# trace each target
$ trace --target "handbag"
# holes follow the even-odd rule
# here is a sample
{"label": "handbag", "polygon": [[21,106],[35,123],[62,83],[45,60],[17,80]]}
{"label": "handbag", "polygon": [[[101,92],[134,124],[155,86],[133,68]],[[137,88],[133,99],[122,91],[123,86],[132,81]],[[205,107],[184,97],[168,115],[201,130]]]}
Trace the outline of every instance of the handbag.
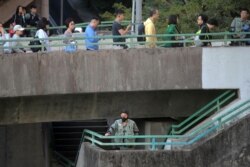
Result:
{"label": "handbag", "polygon": [[32,52],[37,52],[42,50],[42,46],[39,47],[39,46],[36,45],[43,45],[42,44],[37,36],[33,38],[37,40],[35,40],[29,41],[31,42],[27,45],[32,46],[36,46],[38,47],[31,47]]}
{"label": "handbag", "polygon": [[65,46],[64,51],[68,53],[73,53],[77,51],[77,46],[75,41],[70,42],[68,45]]}

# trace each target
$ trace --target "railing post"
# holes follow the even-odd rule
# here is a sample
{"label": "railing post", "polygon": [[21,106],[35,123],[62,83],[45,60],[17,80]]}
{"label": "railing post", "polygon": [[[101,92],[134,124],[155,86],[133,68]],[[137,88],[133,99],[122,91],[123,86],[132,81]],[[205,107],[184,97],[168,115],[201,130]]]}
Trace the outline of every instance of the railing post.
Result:
{"label": "railing post", "polygon": [[219,98],[216,102],[217,107],[217,111],[221,110],[220,109],[220,103]]}
{"label": "railing post", "polygon": [[156,139],[154,138],[152,138],[152,141],[151,150],[156,150]]}
{"label": "railing post", "polygon": [[220,130],[221,126],[222,123],[221,122],[222,120],[220,119],[222,118],[218,119],[218,126],[219,126],[218,130]]}
{"label": "railing post", "polygon": [[94,139],[95,139],[94,135],[92,133],[92,145],[95,145]]}
{"label": "railing post", "polygon": [[225,33],[224,36],[224,44],[226,47],[227,43],[227,33]]}

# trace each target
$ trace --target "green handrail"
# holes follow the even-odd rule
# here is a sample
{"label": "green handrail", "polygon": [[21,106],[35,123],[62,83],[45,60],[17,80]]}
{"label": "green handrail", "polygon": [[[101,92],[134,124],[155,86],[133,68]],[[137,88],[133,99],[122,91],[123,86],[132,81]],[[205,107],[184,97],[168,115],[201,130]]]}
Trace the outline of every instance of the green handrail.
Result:
{"label": "green handrail", "polygon": [[[250,41],[250,38],[238,39],[234,39],[226,38],[225,40],[224,36],[230,35],[233,34],[238,34],[240,33],[219,32],[221,33],[209,33],[210,35],[219,36],[223,36],[223,40],[222,39],[202,40],[202,42],[218,42],[233,41],[237,41],[241,42],[246,41]],[[196,36],[196,34],[158,34],[156,35],[127,35],[122,37],[127,38],[129,38],[134,39],[140,36],[147,37],[153,37],[151,36],[160,37],[167,37],[176,35],[177,36],[187,36],[185,37],[192,36]],[[40,41],[44,40],[57,41],[61,41],[61,44],[56,44],[50,43],[49,47],[63,47],[68,45],[66,43],[65,45],[62,41],[65,40],[70,39],[66,37],[50,37],[48,38],[41,38],[39,39]],[[163,41],[157,41],[156,44],[158,45],[170,43],[184,43],[184,46],[186,46],[186,43],[194,43],[194,39],[184,39],[186,40],[174,41],[169,40]],[[129,45],[132,47],[138,45],[145,45],[151,42],[142,41],[144,42],[139,42],[132,40],[128,42],[121,42],[115,43],[116,45],[120,45],[125,44]],[[7,42],[20,41],[31,41],[36,40],[38,39],[31,38],[22,38],[18,39],[7,39],[1,40],[1,43]],[[119,38],[119,36],[106,35],[104,36],[98,36],[95,38],[104,39],[108,39]],[[95,45],[113,45],[114,43],[110,40],[110,42],[106,42],[92,43]],[[14,47],[10,45],[11,46],[6,46],[0,45],[0,49],[6,49],[19,48],[18,46]],[[43,43],[42,45],[38,45],[34,46],[34,45],[30,46],[28,45],[23,47],[26,48],[30,48],[41,47],[41,48],[45,47]],[[83,36],[81,37],[74,37],[75,40],[79,40],[82,41],[86,38]],[[250,32],[247,33],[245,32],[241,33],[240,34],[250,34]],[[78,45],[84,45],[86,44],[80,42]],[[204,35],[206,34],[208,33],[204,33]]]}
{"label": "green handrail", "polygon": [[[213,127],[221,127],[221,125],[233,119],[237,116],[250,109],[250,100],[249,100],[245,102],[244,102],[232,109],[226,111],[226,112],[219,116],[209,121],[198,127],[194,130],[188,134],[180,135],[139,135],[131,136],[133,135],[125,136],[104,136],[90,130],[84,130],[84,136],[83,134],[84,139],[90,140],[92,142],[103,146],[122,145],[148,145],[153,144],[150,142],[141,142],[121,143],[105,143],[98,140],[97,139],[97,138],[102,139],[119,139],[123,138],[130,139],[159,139],[166,138],[179,139],[183,139],[192,137],[193,140],[196,136],[198,131],[198,135]],[[175,145],[181,145],[185,143],[186,142],[182,142],[176,141],[178,142],[172,142],[168,144]],[[162,143],[166,144],[166,142],[156,142],[156,145],[162,145]]]}
{"label": "green handrail", "polygon": [[[84,130],[82,136],[81,142],[80,146],[85,140],[89,140],[93,145],[108,146],[140,146],[138,145],[145,146],[151,146],[151,150],[155,150],[157,145],[158,146],[168,145],[177,146],[185,146],[194,144],[201,139],[205,137],[209,134],[216,130],[220,130],[221,127],[222,129],[222,125],[226,123],[231,121],[241,114],[245,112],[250,110],[250,100],[248,100],[244,102],[231,109],[227,110],[222,114],[199,126],[194,129],[186,134],[182,135],[147,135],[125,136],[104,136],[90,130]],[[115,143],[113,142],[105,143],[97,139],[116,139],[120,138],[143,139],[151,139],[151,142],[142,142],[122,143]],[[167,139],[165,138],[176,139],[176,141],[166,142],[157,142],[156,139]],[[77,164],[77,161],[79,153],[81,147],[79,147],[78,153],[76,158],[75,165]],[[187,139],[184,141],[178,141],[181,139]]]}
{"label": "green handrail", "polygon": [[206,105],[190,116],[179,124],[177,125],[172,125],[171,127],[172,129],[170,133],[173,134],[181,134],[183,133],[196,124],[197,124],[207,117],[208,116],[213,112],[217,110],[218,112],[223,106],[223,105],[229,102],[231,101],[229,100],[233,100],[233,98],[236,94],[236,92],[231,90],[228,90],[219,96],[215,99],[210,102]]}

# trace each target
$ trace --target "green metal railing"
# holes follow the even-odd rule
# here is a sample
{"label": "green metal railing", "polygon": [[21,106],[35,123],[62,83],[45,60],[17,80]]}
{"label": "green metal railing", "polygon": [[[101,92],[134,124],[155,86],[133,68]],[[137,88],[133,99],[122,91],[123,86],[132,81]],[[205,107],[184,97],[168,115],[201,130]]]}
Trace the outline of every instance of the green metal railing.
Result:
{"label": "green metal railing", "polygon": [[189,130],[193,127],[201,122],[215,112],[218,112],[223,107],[227,104],[234,100],[237,94],[237,92],[232,90],[228,90],[219,96],[215,99],[210,102],[206,105],[190,116],[178,125],[172,125],[170,134],[175,135],[183,134],[184,133]]}
{"label": "green metal railing", "polygon": [[[187,146],[195,144],[195,143],[213,132],[221,130],[225,124],[237,119],[242,114],[248,112],[249,115],[250,109],[250,99],[244,102],[231,109],[226,110],[221,114],[213,118],[201,125],[194,128],[186,134],[182,135],[146,135],[124,136],[106,136],[102,135],[90,130],[83,130],[81,141],[75,161],[75,166],[79,157],[80,148],[82,143],[88,141],[92,143],[92,145],[101,146],[105,147],[108,146],[150,146],[152,150],[156,150],[156,146],[166,146],[166,145],[182,147],[183,146]],[[136,142],[124,143],[108,142],[104,142],[100,140],[121,139],[125,139],[123,138],[130,139],[150,139],[152,142]],[[165,138],[171,139],[171,141],[161,142],[157,142],[157,139],[167,139]]]}
{"label": "green metal railing", "polygon": [[[90,141],[93,145],[108,146],[151,146],[151,150],[155,150],[156,146],[161,145],[184,146],[193,144],[202,138],[206,137],[208,134],[216,130],[222,130],[219,128],[222,128],[225,123],[227,123],[239,116],[243,113],[250,110],[250,100],[247,101],[242,103],[236,107],[232,109],[226,111],[222,114],[219,116],[214,118],[195,128],[190,132],[187,133],[183,135],[146,135],[124,136],[104,136],[90,130],[84,130],[83,135],[83,140],[81,141]],[[133,142],[127,143],[105,142],[99,140],[108,139],[125,139],[123,138],[130,139],[151,139],[151,142]],[[165,138],[174,139],[173,141],[169,142],[157,142],[157,139],[167,139]]]}
{"label": "green metal railing", "polygon": [[[194,37],[198,35],[196,34],[159,34],[155,35],[131,35],[121,36],[130,40],[129,41],[116,43],[115,42],[116,45],[120,45],[125,44],[132,48],[138,46],[150,44],[150,42],[142,41],[143,42],[139,42],[135,39],[138,37],[156,37],[160,39],[155,43],[159,46],[163,46],[164,44],[173,43],[183,43],[184,46],[187,46],[189,44],[193,44],[194,42]],[[205,33],[201,35],[210,35],[217,38],[209,40],[202,40],[202,42],[222,42],[226,44],[228,42],[243,42],[250,41],[250,38],[237,39],[230,37],[233,35],[245,35],[250,34],[250,32],[233,33],[227,32],[222,32],[218,33]],[[63,37],[50,37],[48,38],[43,38],[39,39],[41,41],[48,40],[51,42],[49,46],[52,47],[63,47],[67,45],[62,42],[63,40],[67,40],[69,38]],[[113,47],[114,43],[110,40],[116,38],[120,38],[120,36],[105,35],[103,36],[97,36],[96,38],[100,39],[104,39],[96,43],[92,43],[95,45],[103,46],[104,45],[109,45]],[[33,41],[38,39],[31,38],[21,38],[19,39],[9,39],[1,40],[1,42],[10,42],[10,43],[15,41],[28,42]],[[81,36],[71,38],[77,41],[78,41],[77,45],[83,46],[85,37],[83,35]],[[183,40],[164,40],[165,37],[172,37],[175,36],[183,36],[186,38]],[[22,47],[27,48],[44,47],[44,45],[35,45],[31,46],[27,45]],[[8,46],[3,47],[5,46],[0,45],[0,49],[4,49],[19,48],[18,47]],[[54,42],[58,42],[56,44],[52,43]],[[104,40],[109,40],[108,42]]]}

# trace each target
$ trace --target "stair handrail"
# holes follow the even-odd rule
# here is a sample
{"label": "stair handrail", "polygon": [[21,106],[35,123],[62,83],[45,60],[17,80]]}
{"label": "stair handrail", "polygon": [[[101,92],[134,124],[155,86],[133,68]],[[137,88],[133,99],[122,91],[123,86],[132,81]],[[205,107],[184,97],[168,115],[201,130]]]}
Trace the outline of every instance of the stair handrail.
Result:
{"label": "stair handrail", "polygon": [[223,105],[227,103],[228,102],[232,102],[229,100],[235,100],[232,98],[236,95],[236,91],[232,90],[228,90],[201,108],[179,124],[177,125],[172,125],[170,134],[181,134],[197,123],[198,123],[207,117],[208,115],[217,110],[217,113],[223,106]]}
{"label": "stair handrail", "polygon": [[[190,145],[195,143],[202,138],[203,138],[212,132],[216,130],[220,130],[223,126],[221,126],[230,121],[246,111],[249,111],[250,107],[250,100],[247,100],[247,101],[240,104],[232,109],[228,110],[222,114],[215,118],[210,120],[210,121],[205,123],[199,127],[198,127],[193,131],[183,135],[146,135],[124,136],[107,136],[101,135],[93,131],[89,130],[84,130],[83,134],[84,140],[88,140],[93,144],[91,145],[110,146],[120,146],[124,145],[131,146],[151,146],[151,149],[154,150],[156,149],[156,146],[163,145],[170,145],[185,146]],[[105,143],[97,139],[119,139],[123,138],[132,139],[151,139],[151,142],[140,142],[120,143],[115,143],[113,142]],[[157,142],[156,139],[162,139],[164,138],[179,139],[183,139],[187,138],[190,140],[182,141],[178,140],[169,142]]]}

